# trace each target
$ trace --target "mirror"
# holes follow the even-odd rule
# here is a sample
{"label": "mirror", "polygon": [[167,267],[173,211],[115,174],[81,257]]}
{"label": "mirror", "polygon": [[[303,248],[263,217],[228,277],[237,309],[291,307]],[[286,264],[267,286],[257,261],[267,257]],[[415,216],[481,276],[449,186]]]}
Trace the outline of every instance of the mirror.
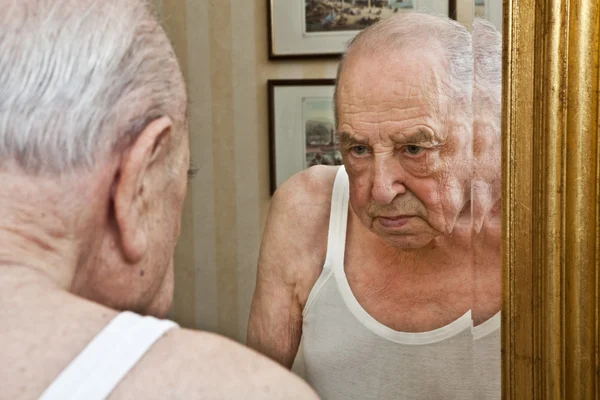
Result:
{"label": "mirror", "polygon": [[[286,47],[276,41],[282,26],[288,28],[288,57],[306,39],[313,53],[333,40],[352,39],[338,70],[334,102],[335,115],[322,124],[323,140],[311,140],[311,151],[338,143],[344,167],[338,169],[307,169],[291,178],[278,179],[274,201],[282,201],[269,216],[259,266],[259,279],[249,326],[249,345],[287,366],[296,358],[295,368],[323,398],[463,398],[496,399],[500,397],[500,328],[501,286],[500,263],[501,122],[502,47],[497,0],[455,2],[457,21],[410,12],[424,10],[425,1],[404,1],[403,16],[395,18],[391,2],[332,1],[309,0],[304,5],[311,27],[293,40],[294,24],[277,24],[282,15],[302,14],[302,7],[288,11],[273,1],[274,41],[272,60],[283,57]],[[293,113],[293,106],[326,91],[327,82],[309,82],[313,87],[289,90],[289,82],[270,82],[271,102],[278,110],[274,148],[284,147],[276,158],[289,167],[295,148],[303,148],[303,138],[289,134],[306,113]],[[293,288],[300,281],[299,292],[285,295],[285,288],[273,283],[271,265],[302,269],[291,278]],[[437,228],[436,234],[421,243],[417,224]],[[368,21],[379,21],[356,34],[354,21]],[[316,116],[306,128],[306,139],[316,136]],[[307,239],[304,230],[310,220],[320,221]],[[285,229],[287,218],[293,218],[294,225]],[[411,213],[407,218],[395,218],[396,214]],[[308,199],[293,194],[309,192]],[[311,186],[302,186],[302,180],[314,182]],[[303,217],[290,217],[300,210]]]}
{"label": "mirror", "polygon": [[[224,164],[193,184],[195,216],[196,237],[207,238],[195,252],[197,269],[189,274],[197,279],[192,286],[182,273],[178,289],[194,286],[178,301],[181,316],[190,299],[196,298],[195,323],[238,339],[245,336],[251,298],[261,291],[260,272],[265,260],[258,260],[259,277],[255,291],[253,266],[270,225],[267,210],[273,206],[270,189],[283,183],[284,179],[270,180],[269,146],[278,149],[269,139],[269,98],[267,81],[280,80],[273,85],[274,138],[285,137],[283,156],[278,158],[286,167],[310,165],[315,158],[313,148],[338,143],[330,137],[333,115],[323,116],[321,111],[306,106],[321,104],[317,100],[332,93],[330,80],[335,78],[338,55],[358,24],[405,12],[433,10],[436,15],[452,16],[472,34],[472,85],[470,140],[473,152],[465,163],[471,164],[474,185],[472,189],[473,227],[469,226],[471,253],[467,256],[471,275],[467,290],[472,290],[472,302],[451,319],[445,311],[435,310],[438,316],[450,319],[435,326],[412,327],[388,321],[377,308],[383,303],[361,295],[361,285],[369,281],[347,269],[341,279],[355,317],[363,318],[369,332],[394,331],[393,337],[418,338],[418,333],[429,332],[449,325],[470,309],[474,325],[465,327],[471,347],[467,355],[473,366],[460,372],[485,371],[485,380],[469,376],[468,393],[478,393],[483,398],[499,398],[499,328],[497,324],[500,301],[500,243],[497,189],[500,184],[498,106],[497,81],[486,82],[486,69],[498,71],[497,34],[488,32],[491,27],[474,24],[475,16],[488,20],[500,32],[502,16],[500,0],[406,0],[402,1],[320,0],[260,0],[251,5],[241,4],[231,8],[212,5],[187,7],[188,21],[207,21],[201,24],[178,24],[199,38],[208,38],[199,45],[209,53],[203,59],[194,52],[187,54],[193,91],[192,128],[199,135],[207,135],[207,140],[192,138],[196,159],[228,160],[231,156],[226,149],[236,148],[236,174],[230,176],[231,169]],[[339,368],[343,379],[345,365],[373,368],[361,375],[360,381],[378,388],[376,366],[369,365],[369,354],[352,360],[340,358],[344,348],[359,348],[360,344],[348,342],[353,332],[339,328],[330,348],[298,346],[295,340],[285,340],[296,360],[295,370],[316,387],[321,372],[327,383]],[[247,344],[272,357],[272,347],[280,346],[278,339],[297,329],[305,340],[330,332],[316,327],[312,314],[319,299],[315,290],[308,303],[290,308],[301,321],[300,328],[279,321],[264,331],[271,335]],[[384,292],[382,298],[397,300],[396,306],[383,314],[401,315],[405,310],[420,305],[403,303],[405,293],[422,289],[416,279],[414,285]],[[280,249],[280,264],[290,265],[284,254],[297,254],[297,258],[317,254],[316,243],[328,242],[327,233],[310,236],[315,244],[311,249],[296,253]],[[324,281],[319,278],[326,256],[320,266],[298,274],[315,280],[303,287],[306,297]],[[415,363],[403,361],[401,374],[418,375]],[[235,183],[236,201],[230,200],[228,191],[221,188],[220,182]],[[311,135],[307,135],[306,114],[326,123],[311,124]],[[454,370],[450,355],[439,364],[443,370]],[[482,31],[496,42],[478,42],[477,35]],[[254,15],[254,24],[240,23],[244,15]],[[309,136],[318,136],[320,140],[312,140],[310,155],[305,142]],[[215,155],[210,155],[203,144],[214,142]],[[210,272],[205,272],[203,254],[209,254]],[[315,369],[314,357],[320,357],[326,367]],[[266,304],[289,304],[278,298],[262,302]],[[159,1],[165,8],[165,17],[172,14],[167,1]],[[314,206],[308,208],[304,219],[314,218]],[[210,88],[211,107],[205,104],[206,88]],[[344,383],[350,391],[358,385],[358,380]],[[309,235],[298,235],[284,243],[297,242]],[[190,40],[181,41],[179,49],[189,49]],[[311,22],[310,29],[302,30],[302,21]],[[275,172],[298,173],[277,167]],[[432,386],[442,387],[440,379],[431,382]],[[317,127],[326,127],[319,137]],[[205,201],[204,190],[212,190]],[[277,287],[270,292],[282,291],[284,287]],[[368,245],[364,239],[356,247]],[[205,71],[200,81],[198,71]],[[258,107],[244,107],[255,102]],[[309,363],[302,368],[302,358]]]}

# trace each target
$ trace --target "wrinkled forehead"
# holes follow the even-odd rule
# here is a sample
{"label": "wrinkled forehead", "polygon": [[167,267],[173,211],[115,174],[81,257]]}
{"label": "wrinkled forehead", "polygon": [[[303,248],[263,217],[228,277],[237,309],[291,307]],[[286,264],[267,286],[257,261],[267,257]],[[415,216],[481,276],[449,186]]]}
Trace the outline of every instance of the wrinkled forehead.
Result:
{"label": "wrinkled forehead", "polygon": [[442,94],[449,94],[450,84],[450,78],[449,67],[441,49],[436,44],[420,49],[412,46],[399,50],[387,52],[372,51],[367,49],[362,53],[359,49],[348,54],[345,60],[344,67],[339,79],[338,88],[339,99],[343,101],[345,96],[360,97],[372,95],[376,97],[392,92],[397,101],[420,97],[432,99],[439,99]]}
{"label": "wrinkled forehead", "polygon": [[[450,136],[462,136],[458,132],[466,132],[472,125],[468,113],[458,112],[461,105],[454,98],[449,67],[443,52],[436,47],[426,47],[422,49],[410,47],[405,49],[387,54],[370,52],[357,52],[349,54],[338,82],[336,109],[338,130],[347,130],[349,126],[354,131],[364,126],[370,126],[375,121],[385,121],[389,129],[396,130],[408,129],[417,125],[424,125],[433,129],[441,141]],[[378,125],[380,130],[384,125]]]}

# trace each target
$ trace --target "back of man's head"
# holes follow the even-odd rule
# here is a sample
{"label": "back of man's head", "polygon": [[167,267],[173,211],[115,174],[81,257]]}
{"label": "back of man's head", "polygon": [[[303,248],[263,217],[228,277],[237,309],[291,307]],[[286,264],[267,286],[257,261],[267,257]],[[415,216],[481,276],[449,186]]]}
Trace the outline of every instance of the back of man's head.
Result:
{"label": "back of man's head", "polygon": [[144,0],[21,0],[9,2],[0,13],[0,170],[14,165],[28,174],[60,174],[80,168],[91,169],[103,157],[128,145],[149,122],[161,116],[169,116],[176,126],[185,124],[186,102],[183,80],[176,58],[166,36]]}
{"label": "back of man's head", "polygon": [[179,231],[179,224],[186,185],[188,158],[185,88],[181,71],[168,38],[145,0],[17,0],[0,10],[0,178],[3,186],[0,195],[0,260],[41,270],[63,288],[110,307],[164,315],[171,301],[173,273],[172,255]]}

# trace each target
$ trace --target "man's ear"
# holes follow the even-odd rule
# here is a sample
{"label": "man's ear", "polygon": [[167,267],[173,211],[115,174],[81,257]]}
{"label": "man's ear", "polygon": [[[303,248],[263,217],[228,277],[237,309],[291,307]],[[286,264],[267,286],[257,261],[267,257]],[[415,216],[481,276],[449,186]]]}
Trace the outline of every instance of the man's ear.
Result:
{"label": "man's ear", "polygon": [[115,177],[113,201],[117,225],[119,230],[121,244],[126,260],[132,263],[137,263],[143,259],[148,247],[148,236],[146,214],[148,210],[147,189],[143,186],[148,184],[147,177],[151,166],[164,151],[173,127],[173,123],[169,117],[160,117],[146,126],[123,156],[118,172]]}

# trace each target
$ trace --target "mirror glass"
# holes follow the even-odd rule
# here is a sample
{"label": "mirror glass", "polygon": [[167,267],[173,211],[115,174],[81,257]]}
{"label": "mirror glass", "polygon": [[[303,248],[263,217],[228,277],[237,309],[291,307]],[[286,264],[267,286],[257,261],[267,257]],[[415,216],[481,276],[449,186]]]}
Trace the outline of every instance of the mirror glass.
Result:
{"label": "mirror glass", "polygon": [[[187,271],[187,257],[178,266],[174,317],[200,328],[227,335],[284,365],[307,381],[325,399],[500,399],[501,224],[500,220],[501,166],[502,0],[273,0],[201,2],[155,0],[178,50],[185,53],[191,100],[192,157],[205,163],[190,189],[194,200],[187,217],[194,218],[193,233],[183,233],[182,255],[192,254],[195,261]],[[444,48],[427,49],[427,36],[417,25],[402,32],[407,50],[391,51],[389,33],[381,32],[345,62],[337,87],[335,108],[332,95],[340,54],[357,34],[392,17],[418,12],[440,18],[448,31]],[[436,233],[436,239],[394,252],[394,234],[419,229]],[[405,118],[409,110],[439,110],[445,114],[417,124],[424,129],[392,124]],[[378,144],[373,120],[383,128],[397,131],[395,149]],[[451,70],[461,81],[459,97],[450,96],[442,75]],[[337,170],[341,161],[345,170],[340,191],[334,189],[335,174],[314,171]],[[436,74],[426,69],[442,59]],[[402,135],[413,135],[414,142],[402,142]],[[453,136],[428,138],[432,133]]]}
{"label": "mirror glass", "polygon": [[[286,365],[286,354],[295,356],[293,367],[323,398],[430,399],[434,398],[501,399],[501,329],[501,196],[502,0],[414,1],[307,0],[305,17],[311,28],[301,38],[330,47],[330,42],[350,43],[339,65],[331,118],[326,122],[336,128],[324,129],[327,143],[338,146],[343,172],[337,172],[329,197],[311,192],[314,205],[303,209],[306,215],[320,215],[317,204],[328,203],[323,226],[315,229],[315,237],[327,238],[327,246],[313,241],[313,257],[320,260],[319,268],[308,267],[313,260],[306,259],[301,306],[295,323],[287,321],[286,347],[280,349],[275,336],[259,332],[258,324],[275,322],[251,313],[249,344]],[[407,15],[401,24],[386,23],[386,18],[415,11],[438,19],[423,18],[417,23]],[[419,223],[436,231],[430,240],[420,241]],[[260,272],[270,261],[259,263],[259,287],[254,299],[262,302]],[[398,214],[411,213],[403,230]],[[264,249],[278,251],[265,234]],[[278,113],[280,121],[292,121],[292,114]],[[275,215],[267,224],[267,233],[272,227],[279,219]],[[278,307],[264,307],[263,313],[275,313]],[[284,111],[284,96],[274,96]],[[425,35],[421,24],[432,24]],[[307,124],[306,132],[313,132],[315,124]],[[279,245],[289,248],[281,235]],[[295,96],[302,102],[311,96]],[[279,129],[283,136],[291,129]],[[437,37],[436,45],[427,38]]]}
{"label": "mirror glass", "polygon": [[[395,173],[389,187],[405,184],[405,191],[394,192],[394,200],[385,199],[377,189],[376,172],[371,178],[371,203],[374,209],[389,210],[389,205],[405,206],[423,194],[426,182],[405,178],[410,175],[423,177],[406,160],[394,165],[382,160],[385,147],[372,138],[361,113],[380,113],[379,124],[385,117],[384,104],[391,103],[402,111],[410,106],[403,94],[403,87],[415,85],[413,95],[440,93],[423,89],[432,83],[406,67],[414,54],[427,59],[427,45],[422,46],[417,52],[389,49],[389,54],[400,54],[398,62],[377,59],[386,50],[359,50],[343,60],[342,74],[338,76],[334,122],[349,183],[349,205],[342,268],[321,276],[310,291],[309,302],[302,315],[302,342],[293,368],[325,398],[336,398],[335,392],[367,398],[364,387],[376,388],[374,398],[452,398],[501,399],[500,311],[501,307],[501,172],[502,0],[458,0],[448,5],[449,14],[461,25],[468,39],[461,37],[461,28],[447,28],[454,41],[444,42],[452,76],[469,86],[468,95],[453,94],[450,98],[452,112],[441,129],[448,131],[444,146],[457,148],[453,151],[440,150],[435,156],[451,167],[443,173],[460,181],[461,168],[470,171],[463,208],[454,216],[453,229],[436,237],[428,254],[417,245],[407,253],[400,243],[388,242],[389,246],[400,250],[385,284],[369,273],[386,275],[390,269],[355,263],[361,257],[375,264],[384,259],[385,248],[375,255],[367,248],[386,241],[384,233],[371,229],[372,236],[364,235],[359,203],[356,199],[367,168],[382,168],[381,175]],[[323,15],[330,16],[329,29],[339,28],[353,12],[376,16],[377,23],[386,12],[393,16],[389,2],[311,1],[305,4],[316,22]],[[385,46],[391,32],[383,29],[360,46]],[[442,177],[439,196],[442,200],[460,185]],[[407,3],[415,11],[426,12],[432,8],[417,0]],[[370,71],[361,67],[361,51],[371,54]],[[371,104],[368,85],[377,86],[379,99]],[[357,150],[366,161],[372,151],[373,164],[355,159]],[[361,346],[366,346],[371,353],[358,361]],[[425,170],[444,169],[431,159]],[[395,81],[403,84],[391,90],[396,97],[385,98]],[[327,312],[336,312],[336,319],[325,321]],[[357,375],[356,368],[347,366],[360,362],[362,372]],[[385,70],[394,71],[395,79],[386,75]],[[422,39],[415,28],[414,41]],[[394,33],[400,37],[404,34],[401,29]],[[338,283],[329,287],[329,278]],[[449,202],[439,212],[446,213]],[[389,377],[382,369],[393,371]],[[342,148],[348,141],[350,150]],[[438,251],[446,245],[448,252]],[[470,43],[462,48],[463,39]],[[379,150],[380,164],[375,161]],[[428,175],[435,182],[436,174]],[[392,363],[386,357],[396,357]],[[384,83],[380,88],[377,79]]]}

